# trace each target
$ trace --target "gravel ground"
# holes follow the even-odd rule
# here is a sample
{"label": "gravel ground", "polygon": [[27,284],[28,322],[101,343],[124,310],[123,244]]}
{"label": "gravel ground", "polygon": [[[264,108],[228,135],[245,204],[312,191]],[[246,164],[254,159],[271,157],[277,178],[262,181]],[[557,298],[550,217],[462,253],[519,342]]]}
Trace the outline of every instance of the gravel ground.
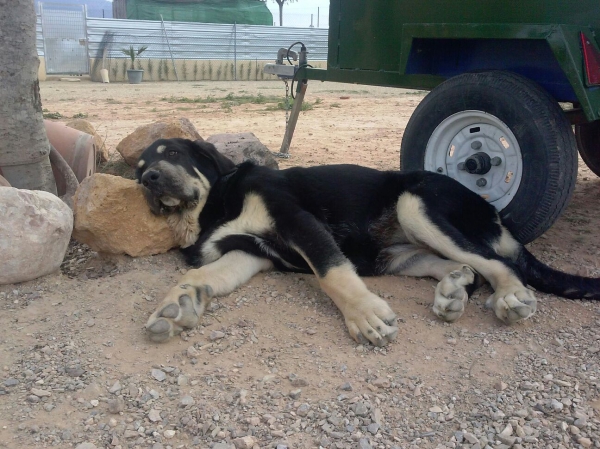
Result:
{"label": "gravel ground", "polygon": [[[438,321],[430,310],[435,283],[429,279],[385,277],[366,279],[368,287],[390,302],[400,318],[399,338],[385,349],[356,345],[346,333],[341,316],[311,276],[274,273],[260,274],[239,290],[215,301],[201,326],[163,345],[152,344],[142,333],[146,319],[186,267],[177,252],[145,258],[107,257],[73,241],[60,273],[24,284],[0,286],[0,447],[11,448],[264,448],[557,448],[600,448],[600,303],[565,300],[539,293],[539,310],[532,319],[510,328],[498,322],[483,304],[490,291],[486,286],[475,294],[464,316],[452,326]],[[377,167],[395,168],[401,126],[423,94],[399,95],[392,90],[325,84],[316,93],[322,101],[301,117],[292,159],[282,162],[282,166],[354,161]],[[529,246],[531,251],[553,267],[598,277],[600,272],[597,210],[600,206],[600,180],[581,165],[576,195],[564,216],[548,233]],[[231,112],[186,112],[203,136],[223,131],[253,131],[274,150],[282,134],[279,112],[257,110],[245,104]],[[147,92],[134,98],[121,86],[112,86],[110,109],[98,99],[89,118],[95,125],[110,128],[115,100],[133,106],[118,130],[146,122],[166,89],[178,89],[183,96],[199,90],[190,84],[147,84]],[[84,108],[85,102],[64,102],[64,98],[83,98],[83,92],[98,84],[43,83],[44,107],[69,115]],[[214,83],[213,89],[235,90],[239,84]],[[340,124],[340,133],[327,127],[328,119]],[[254,88],[272,89],[273,83],[258,83]],[[376,152],[378,147],[395,148],[381,156]]]}

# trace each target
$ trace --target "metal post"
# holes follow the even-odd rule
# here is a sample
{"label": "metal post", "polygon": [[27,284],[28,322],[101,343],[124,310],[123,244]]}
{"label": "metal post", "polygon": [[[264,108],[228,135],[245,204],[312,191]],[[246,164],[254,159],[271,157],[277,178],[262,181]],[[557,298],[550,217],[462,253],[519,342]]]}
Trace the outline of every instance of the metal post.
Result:
{"label": "metal post", "polygon": [[237,81],[237,25],[235,21],[234,24],[234,80]]}
{"label": "metal post", "polygon": [[297,84],[299,84],[291,111],[288,123],[280,151],[277,155],[281,157],[289,157],[289,149],[294,132],[302,106],[303,101],[307,87],[307,80],[303,80]]}
{"label": "metal post", "polygon": [[319,28],[319,19],[320,11],[320,7],[318,7],[317,18],[317,28]]}
{"label": "metal post", "polygon": [[171,49],[170,45],[166,31],[162,14],[160,15],[161,21],[161,23],[164,35],[167,43],[171,58],[173,66],[177,81],[179,81],[178,72],[177,74],[177,69]]}

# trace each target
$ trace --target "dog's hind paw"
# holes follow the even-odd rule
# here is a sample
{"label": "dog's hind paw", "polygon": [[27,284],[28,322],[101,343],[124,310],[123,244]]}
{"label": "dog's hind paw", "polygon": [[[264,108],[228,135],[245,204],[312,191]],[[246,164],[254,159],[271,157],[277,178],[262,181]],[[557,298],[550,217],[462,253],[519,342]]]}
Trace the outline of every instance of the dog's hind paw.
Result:
{"label": "dog's hind paw", "polygon": [[172,288],[156,311],[150,317],[146,325],[146,330],[151,341],[158,342],[163,342],[180,333],[187,328],[192,328],[196,326],[204,312],[210,303],[212,296],[212,290],[210,286],[195,287],[188,284],[184,284]]}
{"label": "dog's hind paw", "polygon": [[508,324],[512,324],[530,317],[537,311],[537,301],[533,292],[523,285],[515,285],[507,288],[500,288],[487,300],[486,305],[492,308],[499,319]]}
{"label": "dog's hind paw", "polygon": [[469,297],[465,287],[475,282],[475,273],[471,267],[465,265],[459,270],[453,271],[446,275],[438,284],[435,291],[435,295],[433,307],[433,312],[441,319],[448,322],[453,322],[460,318],[464,312],[467,301]]}
{"label": "dog's hind paw", "polygon": [[361,300],[354,306],[345,308],[343,312],[346,324],[351,335],[359,344],[372,344],[379,347],[383,347],[395,339],[398,333],[397,318],[395,314],[389,306],[387,302],[371,293],[367,298]]}

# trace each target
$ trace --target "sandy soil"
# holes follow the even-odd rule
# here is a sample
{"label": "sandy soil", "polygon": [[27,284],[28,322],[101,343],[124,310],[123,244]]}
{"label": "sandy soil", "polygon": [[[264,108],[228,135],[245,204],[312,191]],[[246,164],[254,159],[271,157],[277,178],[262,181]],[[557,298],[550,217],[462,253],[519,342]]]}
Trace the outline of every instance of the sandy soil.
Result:
{"label": "sandy soil", "polygon": [[[274,447],[279,440],[292,447],[317,447],[324,444],[318,413],[306,426],[281,428],[262,422],[250,430],[245,418],[289,413],[304,402],[326,416],[325,406],[340,400],[339,385],[350,381],[354,391],[345,393],[350,401],[367,400],[384,413],[380,433],[369,435],[373,447],[459,447],[455,432],[471,425],[471,412],[481,398],[500,397],[499,381],[509,385],[509,390],[527,379],[536,380],[549,372],[578,379],[580,363],[598,367],[598,353],[585,353],[584,348],[598,346],[599,333],[585,333],[600,324],[599,305],[539,294],[539,313],[527,322],[510,328],[498,322],[483,304],[490,290],[480,289],[459,322],[450,326],[437,321],[430,309],[435,283],[429,279],[383,277],[367,279],[368,287],[388,300],[402,321],[397,341],[384,350],[356,346],[347,334],[341,317],[310,276],[273,273],[256,276],[248,285],[219,300],[199,328],[160,346],[147,340],[142,329],[149,314],[186,267],[177,252],[147,258],[105,257],[75,246],[71,250],[72,269],[20,285],[0,286],[0,363],[4,371],[0,380],[15,378],[21,382],[0,394],[0,447],[74,447],[85,440],[99,447],[209,447],[218,441],[226,442],[244,433],[255,435],[258,447]],[[167,101],[162,98],[258,94],[284,97],[283,82],[144,83],[140,85],[48,82],[41,84],[43,107],[66,118],[85,113],[111,149],[138,126],[165,117],[189,117],[204,138],[216,133],[251,131],[273,151],[278,151],[284,131],[284,112],[262,104],[188,103]],[[289,159],[279,159],[280,167],[351,162],[382,169],[397,169],[403,129],[424,92],[315,82],[309,85],[306,101],[314,106],[300,115]],[[600,180],[581,163],[574,201],[556,225],[529,248],[545,262],[559,269],[599,277],[600,273]],[[195,434],[176,419],[188,409],[168,405],[185,394],[195,398],[197,419],[222,412],[222,434]],[[148,427],[148,407],[132,399],[153,388],[159,392],[170,417],[147,436],[135,426],[138,420]],[[112,416],[106,409],[115,381],[134,389],[125,395],[126,409]],[[171,373],[162,385],[151,376],[151,370],[172,366],[189,378],[181,385]],[[360,424],[329,447],[358,447]],[[298,400],[288,398],[291,372],[307,380]],[[524,368],[523,353],[541,356],[554,368]],[[452,405],[453,414],[447,421],[431,418],[431,407]],[[600,399],[598,382],[591,380],[580,406]],[[138,429],[139,438],[113,437],[120,424]],[[250,403],[226,402],[227,393],[239,398],[239,391],[247,390]],[[574,336],[568,351],[558,351],[553,341]],[[49,398],[29,399],[32,387],[51,391]],[[541,437],[529,447],[559,447]],[[68,376],[66,367],[80,367],[86,374]],[[212,331],[223,331],[226,338],[211,341]],[[576,438],[562,441],[563,447],[577,447]],[[164,436],[164,429],[175,429],[173,438]],[[353,413],[342,414],[352,425]]]}

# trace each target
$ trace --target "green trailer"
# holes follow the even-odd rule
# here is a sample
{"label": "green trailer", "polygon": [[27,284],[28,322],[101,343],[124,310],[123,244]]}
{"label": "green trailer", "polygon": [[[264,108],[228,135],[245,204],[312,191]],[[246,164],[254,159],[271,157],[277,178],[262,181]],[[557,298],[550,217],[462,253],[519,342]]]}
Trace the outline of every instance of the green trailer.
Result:
{"label": "green trailer", "polygon": [[[524,243],[530,242],[549,228],[568,204],[576,182],[579,153],[589,168],[600,177],[600,37],[600,2],[595,0],[409,0],[331,0],[327,69],[310,68],[306,56],[310,49],[302,48],[299,64],[290,67],[280,53],[278,63],[268,66],[265,71],[296,79],[298,100],[303,98],[308,80],[317,80],[431,90],[410,117],[401,144],[400,167],[405,170],[422,169],[443,173],[456,179],[494,204],[515,236]],[[287,152],[301,102],[296,100],[281,150]]]}

